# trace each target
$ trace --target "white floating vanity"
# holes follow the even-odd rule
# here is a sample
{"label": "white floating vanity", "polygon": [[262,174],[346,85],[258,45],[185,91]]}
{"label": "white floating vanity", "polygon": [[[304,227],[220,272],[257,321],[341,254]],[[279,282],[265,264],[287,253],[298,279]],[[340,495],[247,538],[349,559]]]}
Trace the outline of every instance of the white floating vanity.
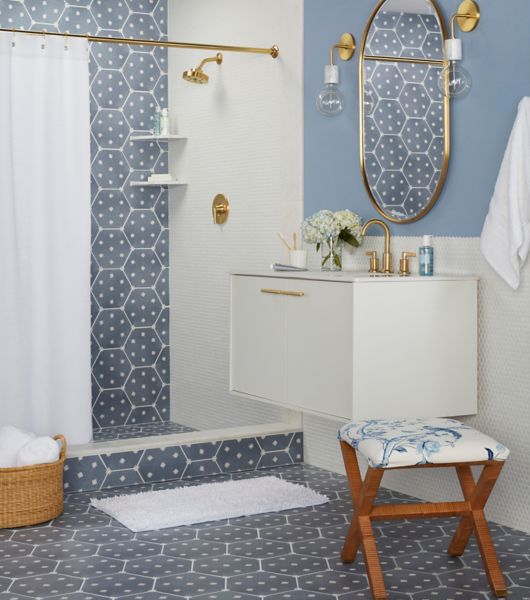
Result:
{"label": "white floating vanity", "polygon": [[243,396],[306,412],[346,419],[452,416],[474,414],[477,410],[477,277],[372,277],[350,273],[307,272],[295,273],[234,273],[231,277],[231,391]]}

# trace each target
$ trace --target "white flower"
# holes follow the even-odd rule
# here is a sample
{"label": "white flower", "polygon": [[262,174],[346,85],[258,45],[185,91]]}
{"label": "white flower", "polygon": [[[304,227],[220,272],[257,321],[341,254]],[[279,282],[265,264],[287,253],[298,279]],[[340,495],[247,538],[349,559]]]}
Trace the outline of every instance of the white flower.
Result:
{"label": "white flower", "polygon": [[335,213],[335,217],[338,221],[342,230],[347,228],[351,234],[359,238],[362,227],[362,221],[360,217],[356,214],[349,210],[343,210]]}
{"label": "white flower", "polygon": [[362,226],[362,220],[358,215],[348,210],[333,212],[329,210],[322,210],[304,220],[302,227],[303,238],[306,243],[313,244],[320,244],[332,237],[339,237],[344,241],[352,245],[357,245],[360,240],[360,233]]}
{"label": "white flower", "polygon": [[304,239],[307,243],[318,244],[331,237],[339,236],[341,230],[340,225],[336,219],[334,212],[327,210],[322,210],[308,218],[303,222],[302,229]]}

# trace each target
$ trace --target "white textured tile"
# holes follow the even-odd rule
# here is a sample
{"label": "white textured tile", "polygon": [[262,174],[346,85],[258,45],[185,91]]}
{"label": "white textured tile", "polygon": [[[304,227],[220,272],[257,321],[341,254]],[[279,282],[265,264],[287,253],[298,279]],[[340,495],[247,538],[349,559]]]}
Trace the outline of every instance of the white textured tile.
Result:
{"label": "white textured tile", "polygon": [[[228,393],[230,312],[229,271],[239,269],[264,269],[277,260],[287,260],[276,233],[283,230],[287,236],[300,224],[302,213],[302,87],[300,65],[302,61],[302,4],[300,0],[263,2],[259,0],[227,0],[220,3],[214,0],[170,2],[170,39],[188,39],[190,31],[200,29],[203,40],[218,39],[219,22],[223,21],[223,38],[230,43],[248,43],[249,30],[256,45],[267,46],[279,44],[282,54],[278,61],[262,55],[225,53],[223,65],[210,64],[206,68],[211,80],[207,86],[191,85],[175,75],[170,84],[170,111],[179,130],[190,137],[185,144],[170,144],[170,169],[176,175],[190,181],[186,192],[174,192],[170,204],[171,240],[171,338],[175,347],[171,356],[172,396],[171,414],[193,427],[204,429],[260,424],[280,420],[281,411],[269,405],[239,398]],[[208,54],[182,50],[170,54],[170,72],[178,74],[195,65]],[[211,202],[217,193],[226,193],[230,202],[230,217],[223,227],[212,224]],[[239,18],[227,20],[225,14],[237,14]]]}

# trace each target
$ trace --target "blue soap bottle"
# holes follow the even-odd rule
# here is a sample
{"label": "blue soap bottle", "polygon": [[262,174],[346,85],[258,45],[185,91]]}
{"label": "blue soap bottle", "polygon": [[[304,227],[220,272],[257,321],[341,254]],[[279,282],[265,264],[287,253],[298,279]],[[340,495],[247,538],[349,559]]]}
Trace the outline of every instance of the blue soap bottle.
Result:
{"label": "blue soap bottle", "polygon": [[433,276],[434,272],[434,250],[432,246],[432,235],[424,235],[422,245],[419,249],[419,272],[420,276]]}

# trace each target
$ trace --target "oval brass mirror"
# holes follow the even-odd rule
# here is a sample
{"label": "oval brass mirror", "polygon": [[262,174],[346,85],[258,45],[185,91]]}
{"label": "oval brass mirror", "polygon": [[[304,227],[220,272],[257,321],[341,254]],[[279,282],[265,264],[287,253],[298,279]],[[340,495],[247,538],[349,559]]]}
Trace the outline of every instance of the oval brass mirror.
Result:
{"label": "oval brass mirror", "polygon": [[432,0],[382,0],[375,9],[365,29],[360,51],[360,111],[361,165],[364,182],[373,205],[383,217],[393,222],[403,224],[415,221],[426,215],[433,207],[443,188],[449,160],[449,98],[444,95],[439,85],[439,79],[444,67],[444,52],[445,26],[441,14]]}

